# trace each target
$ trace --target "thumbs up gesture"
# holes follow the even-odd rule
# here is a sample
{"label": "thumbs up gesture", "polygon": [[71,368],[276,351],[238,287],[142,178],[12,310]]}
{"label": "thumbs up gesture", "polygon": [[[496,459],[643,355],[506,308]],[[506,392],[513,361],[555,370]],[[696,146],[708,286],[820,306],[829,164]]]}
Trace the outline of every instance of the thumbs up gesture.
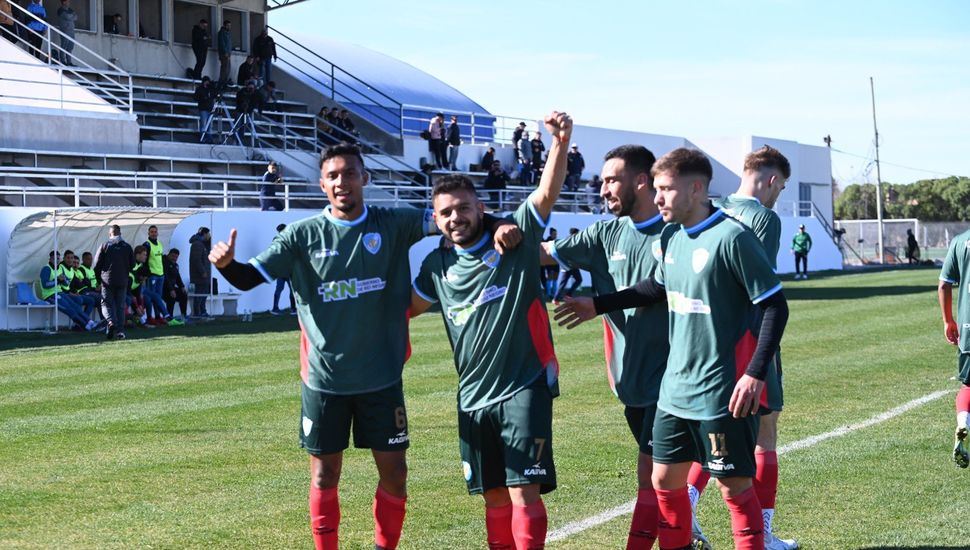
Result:
{"label": "thumbs up gesture", "polygon": [[220,241],[212,248],[208,257],[209,261],[218,268],[224,268],[234,261],[235,244],[238,231],[234,228],[230,231],[228,243]]}

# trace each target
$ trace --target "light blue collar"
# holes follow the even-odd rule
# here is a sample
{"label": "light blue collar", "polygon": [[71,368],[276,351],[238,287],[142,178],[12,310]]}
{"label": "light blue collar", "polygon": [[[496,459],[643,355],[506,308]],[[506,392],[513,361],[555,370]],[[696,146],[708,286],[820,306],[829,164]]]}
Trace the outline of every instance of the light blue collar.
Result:
{"label": "light blue collar", "polygon": [[363,223],[366,219],[369,211],[367,205],[364,206],[363,212],[357,219],[351,220],[345,220],[337,218],[332,214],[332,205],[328,205],[324,210],[324,214],[329,220],[338,225],[346,227],[352,227]]}

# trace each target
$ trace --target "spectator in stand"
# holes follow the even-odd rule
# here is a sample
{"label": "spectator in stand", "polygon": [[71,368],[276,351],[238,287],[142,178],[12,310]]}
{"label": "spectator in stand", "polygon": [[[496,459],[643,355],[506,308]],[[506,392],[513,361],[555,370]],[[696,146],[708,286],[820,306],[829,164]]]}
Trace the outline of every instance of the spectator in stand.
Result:
{"label": "spectator in stand", "polygon": [[[559,289],[553,301],[557,306],[564,296],[572,297],[577,289],[579,288],[582,282],[582,275],[580,269],[574,267],[570,269],[563,269],[561,278],[558,285]],[[570,238],[579,233],[579,229],[574,227],[569,229]],[[568,284],[571,278],[573,283],[567,288],[567,282]]]}
{"label": "spectator in stand", "polygon": [[333,129],[331,122],[331,118],[330,109],[325,106],[321,108],[316,117],[316,121],[317,139],[324,145],[329,145],[336,142],[332,137]]}
{"label": "spectator in stand", "polygon": [[[151,266],[152,262],[152,249],[145,245],[140,245],[133,250],[137,261],[133,274],[135,281],[134,289],[140,289],[141,295],[144,301],[147,318],[144,324],[158,326],[164,325],[173,326],[180,326],[184,323],[172,317],[163,300],[161,291],[156,293],[152,285],[152,281],[158,279],[152,272]],[[154,310],[154,318],[152,312]]]}
{"label": "spectator in stand", "polygon": [[599,176],[594,174],[592,178],[586,185],[587,199],[587,204],[591,213],[599,214],[601,210],[600,205],[602,201],[602,197],[600,195],[600,191],[603,183]]}
{"label": "spectator in stand", "polygon": [[52,304],[56,303],[57,309],[69,317],[78,328],[90,331],[97,325],[82,310],[80,304],[73,298],[66,294],[61,293],[63,284],[67,281],[67,277],[62,273],[56,262],[60,260],[60,255],[51,250],[49,257],[49,262],[41,270],[39,275],[41,287],[40,298]]}
{"label": "spectator in stand", "polygon": [[206,306],[207,296],[211,291],[211,265],[208,260],[208,256],[211,246],[211,234],[209,228],[201,227],[190,239],[190,256],[189,263],[190,285],[192,285],[193,298],[192,311],[194,318],[209,318]]}
{"label": "spectator in stand", "polygon": [[217,49],[220,62],[220,73],[218,85],[220,90],[224,88],[228,85],[230,76],[231,66],[232,39],[231,28],[231,21],[226,20],[217,34]]}
{"label": "spectator in stand", "polygon": [[444,117],[443,113],[439,112],[430,120],[428,130],[430,137],[430,147],[433,157],[435,169],[444,169],[447,165],[444,151],[446,146],[445,138]]}
{"label": "spectator in stand", "polygon": [[47,12],[40,0],[32,0],[27,9],[31,15],[35,16],[38,19],[30,18],[27,24],[28,29],[34,32],[29,32],[27,39],[31,47],[29,52],[42,61],[46,61],[46,56],[42,50],[43,42],[43,37],[47,30],[47,26],[44,22],[47,18]]}
{"label": "spectator in stand", "polygon": [[177,262],[180,255],[180,251],[173,247],[163,259],[163,263],[165,272],[164,300],[167,310],[174,316],[176,302],[180,306],[181,316],[181,320],[185,320],[188,315],[187,303],[188,299],[188,294],[181,276],[179,267]]}
{"label": "spectator in stand", "polygon": [[[532,161],[532,171],[536,173],[540,173],[544,163],[544,157],[545,147],[542,141],[540,131],[536,131],[532,140],[531,139]],[[535,181],[539,181],[538,177],[534,177]]]}
{"label": "spectator in stand", "polygon": [[263,79],[267,82],[271,80],[271,76],[272,62],[277,60],[277,53],[274,39],[268,35],[268,28],[264,27],[260,35],[254,39],[252,47],[252,53],[258,57]]}
{"label": "spectator in stand", "polygon": [[339,141],[346,141],[350,143],[356,143],[356,138],[360,134],[356,131],[356,127],[347,109],[341,109],[338,121],[338,127],[350,136],[345,135],[340,137]]}
{"label": "spectator in stand", "polygon": [[567,175],[565,181],[565,186],[568,191],[577,192],[580,187],[580,180],[585,167],[585,162],[583,156],[578,150],[578,145],[573,143],[567,156]]}
{"label": "spectator in stand", "polygon": [[259,95],[256,89],[256,84],[254,80],[249,80],[242,89],[236,92],[236,102],[234,114],[236,121],[234,125],[236,129],[236,136],[241,142],[244,138],[250,122],[252,113],[255,109],[259,107]]}
{"label": "spectator in stand", "polygon": [[258,90],[259,100],[258,108],[260,113],[270,105],[272,105],[274,111],[277,103],[276,95],[276,85],[274,81],[269,81]]}
{"label": "spectator in stand", "polygon": [[74,9],[70,7],[70,0],[61,0],[57,13],[58,30],[61,30],[60,44],[61,50],[59,54],[61,63],[68,66],[74,66],[71,55],[74,48],[75,26],[78,17]]}
{"label": "spectator in stand", "polygon": [[532,164],[532,147],[528,132],[524,131],[518,145],[518,155],[520,166],[520,176],[519,181],[521,186],[531,186],[532,182],[532,176],[531,172]]}
{"label": "spectator in stand", "polygon": [[520,122],[513,132],[512,141],[515,151],[517,161],[521,162],[522,158],[520,154],[520,143],[523,138],[523,135],[527,133],[525,129],[527,124],[524,122]]}
{"label": "spectator in stand", "polygon": [[276,196],[276,189],[278,185],[282,185],[283,181],[278,165],[275,161],[271,161],[267,166],[267,170],[262,177],[262,182],[259,187],[259,196],[260,206],[262,211],[282,211],[284,207],[283,203]]}
{"label": "spectator in stand", "polygon": [[162,260],[164,252],[163,244],[158,237],[158,228],[154,225],[150,225],[148,229],[148,239],[143,244],[147,252],[147,258],[146,263],[148,276],[147,281],[147,291],[153,295],[157,295],[159,299],[157,302],[146,300],[146,308],[149,318],[153,318],[154,313],[155,324],[160,324],[160,320],[164,316],[162,311],[154,307],[156,303],[161,303],[161,298],[164,286],[164,268]]}
{"label": "spectator in stand", "polygon": [[447,143],[450,148],[448,158],[449,169],[452,171],[457,171],[456,163],[458,156],[459,146],[461,145],[460,128],[457,121],[457,116],[452,115],[450,119],[447,135]]}
{"label": "spectator in stand", "polygon": [[248,81],[257,77],[256,72],[257,68],[256,59],[253,55],[248,55],[243,63],[239,67],[237,71],[237,77],[236,82],[241,86],[245,85]]}
{"label": "spectator in stand", "polygon": [[107,322],[107,339],[124,339],[125,313],[126,297],[130,282],[129,274],[136,264],[132,248],[122,239],[120,226],[112,225],[109,229],[109,239],[98,249],[94,262],[94,271],[101,286],[102,306],[102,316]]}
{"label": "spectator in stand", "polygon": [[[273,315],[280,315],[279,303],[284,287],[288,288],[288,294],[290,314],[295,315],[297,314],[292,287],[292,285],[289,279],[281,278],[277,278],[274,293],[273,306],[270,313]],[[276,228],[278,234],[286,228],[286,224],[279,224]]]}
{"label": "spectator in stand", "polygon": [[113,16],[106,16],[105,33],[110,34],[117,34],[119,35],[124,34],[130,36],[130,33],[124,32],[123,18],[120,13],[115,13]]}
{"label": "spectator in stand", "polygon": [[192,29],[192,48],[196,61],[193,71],[194,78],[198,79],[202,78],[202,71],[207,60],[208,49],[211,45],[211,37],[209,31],[209,25],[207,19],[201,19]]}
{"label": "spectator in stand", "polygon": [[14,18],[10,4],[8,0],[0,0],[0,34],[9,41],[15,44],[17,43],[17,31]]}
{"label": "spectator in stand", "polygon": [[485,188],[489,190],[490,198],[490,206],[497,211],[503,207],[503,191],[511,181],[510,177],[503,169],[499,160],[493,161],[483,184]]}
{"label": "spectator in stand", "polygon": [[210,142],[209,130],[208,125],[211,118],[217,93],[212,85],[211,80],[208,76],[204,76],[195,91],[194,98],[197,103],[199,114],[199,122],[200,142],[205,143]]}
{"label": "spectator in stand", "polygon": [[487,172],[491,170],[492,164],[494,160],[495,155],[495,151],[494,147],[489,146],[484,154],[481,159],[479,165],[481,171]]}

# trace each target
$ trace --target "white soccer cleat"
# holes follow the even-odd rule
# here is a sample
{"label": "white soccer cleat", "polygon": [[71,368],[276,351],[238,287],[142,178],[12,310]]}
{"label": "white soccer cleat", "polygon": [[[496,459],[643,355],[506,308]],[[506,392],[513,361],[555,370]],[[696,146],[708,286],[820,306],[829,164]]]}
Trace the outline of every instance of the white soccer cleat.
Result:
{"label": "white soccer cleat", "polygon": [[799,547],[798,543],[793,539],[780,539],[770,532],[764,532],[764,546],[765,550],[797,550]]}
{"label": "white soccer cleat", "polygon": [[713,550],[712,546],[702,531],[697,519],[696,508],[700,494],[694,486],[688,484],[688,491],[690,500],[692,516],[692,540],[690,546],[691,550]]}

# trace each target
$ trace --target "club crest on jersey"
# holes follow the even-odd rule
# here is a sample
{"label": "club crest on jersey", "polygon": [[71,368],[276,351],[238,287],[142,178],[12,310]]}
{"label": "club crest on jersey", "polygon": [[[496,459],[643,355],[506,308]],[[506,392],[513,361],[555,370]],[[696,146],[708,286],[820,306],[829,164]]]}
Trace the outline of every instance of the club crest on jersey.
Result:
{"label": "club crest on jersey", "polygon": [[382,243],[382,239],[380,233],[368,233],[363,236],[363,244],[365,249],[372,254],[376,254],[379,250]]}
{"label": "club crest on jersey", "polygon": [[313,425],[313,421],[305,415],[302,419],[302,425],[303,431],[305,436],[309,436],[311,430]]}
{"label": "club crest on jersey", "polygon": [[494,269],[499,265],[500,261],[500,256],[497,251],[493,250],[488,251],[482,256],[481,261],[487,266],[492,269]]}
{"label": "club crest on jersey", "polygon": [[663,254],[661,241],[658,239],[653,242],[651,246],[652,256],[659,262],[662,258]]}
{"label": "club crest on jersey", "polygon": [[692,260],[692,268],[695,273],[700,273],[706,265],[711,254],[706,249],[700,248],[693,251]]}

